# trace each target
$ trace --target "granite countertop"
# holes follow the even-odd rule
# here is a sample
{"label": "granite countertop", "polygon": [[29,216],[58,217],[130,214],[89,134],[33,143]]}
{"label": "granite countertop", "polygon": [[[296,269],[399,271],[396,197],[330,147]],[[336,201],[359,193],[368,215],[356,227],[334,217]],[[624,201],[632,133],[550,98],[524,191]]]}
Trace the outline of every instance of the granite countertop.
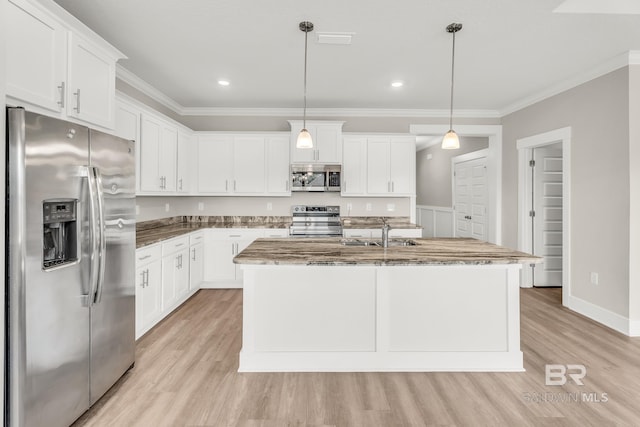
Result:
{"label": "granite countertop", "polygon": [[[136,247],[138,248],[161,242],[165,240],[183,235],[197,230],[211,228],[243,228],[247,229],[258,228],[271,228],[288,229],[291,223],[291,217],[275,216],[181,216],[141,222],[136,225]],[[380,217],[342,217],[343,229],[381,228],[384,220]],[[386,219],[392,229],[400,229],[421,228],[423,227],[410,223],[408,217],[392,217]]]}
{"label": "granite countertop", "polygon": [[[383,224],[383,217],[342,217],[340,218],[344,229],[358,229],[381,228]],[[386,221],[392,229],[421,229],[424,227],[410,222],[409,217],[384,217]]]}
{"label": "granite countertop", "polygon": [[340,243],[341,238],[301,239],[271,239],[259,238],[233,259],[236,264],[270,265],[302,265],[319,266],[360,265],[383,266],[436,265],[476,265],[499,264],[536,263],[543,261],[539,257],[500,246],[468,238],[431,238],[409,239],[416,242],[416,246],[408,246],[383,248],[375,246],[345,246]]}
{"label": "granite countertop", "polygon": [[161,242],[165,240],[203,229],[216,228],[226,229],[227,228],[241,228],[245,229],[266,228],[279,228],[284,229],[289,227],[291,221],[285,217],[240,217],[223,216],[219,217],[175,217],[142,222],[137,224],[136,231],[136,247],[138,248]]}

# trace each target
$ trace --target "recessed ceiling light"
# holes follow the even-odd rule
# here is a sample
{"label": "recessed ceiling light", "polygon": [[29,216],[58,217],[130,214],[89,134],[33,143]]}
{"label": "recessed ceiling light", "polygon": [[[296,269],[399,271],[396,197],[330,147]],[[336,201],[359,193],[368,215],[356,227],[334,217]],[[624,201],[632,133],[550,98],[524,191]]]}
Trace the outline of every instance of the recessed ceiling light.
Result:
{"label": "recessed ceiling light", "polygon": [[401,81],[395,81],[391,83],[391,86],[395,88],[398,88],[403,86],[405,84]]}
{"label": "recessed ceiling light", "polygon": [[230,82],[226,80],[218,80],[218,84],[222,86],[229,86],[230,84]]}

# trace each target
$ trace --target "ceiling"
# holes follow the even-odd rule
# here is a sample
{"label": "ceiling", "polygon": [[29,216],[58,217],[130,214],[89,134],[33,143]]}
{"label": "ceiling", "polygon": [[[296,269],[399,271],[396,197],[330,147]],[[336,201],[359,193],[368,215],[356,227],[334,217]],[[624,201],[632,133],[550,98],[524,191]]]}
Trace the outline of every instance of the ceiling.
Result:
{"label": "ceiling", "polygon": [[[640,50],[640,16],[634,3],[627,0],[589,0],[590,9],[582,11],[570,0],[564,6],[562,0],[402,0],[395,2],[376,0],[268,0],[55,0],[62,6],[129,57],[119,62],[122,66],[173,100],[180,108],[297,108],[302,106],[304,45],[304,33],[297,28],[304,19],[313,22],[316,28],[309,36],[308,69],[308,108],[449,110],[452,36],[444,29],[450,22],[462,22],[464,27],[456,36],[455,109],[503,112],[518,103],[583,74],[631,50]],[[317,32],[354,32],[351,45],[318,44]],[[595,5],[617,5],[617,10],[594,9]],[[403,88],[391,88],[391,81],[404,81]],[[217,84],[221,78],[231,82],[226,88]],[[562,13],[553,12],[562,5]]]}

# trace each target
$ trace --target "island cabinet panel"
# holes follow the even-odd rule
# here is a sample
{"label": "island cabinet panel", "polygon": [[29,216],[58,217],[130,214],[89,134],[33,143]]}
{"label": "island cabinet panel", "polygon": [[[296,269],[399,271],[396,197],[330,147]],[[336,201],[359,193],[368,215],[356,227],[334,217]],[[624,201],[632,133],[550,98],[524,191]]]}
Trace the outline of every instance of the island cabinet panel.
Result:
{"label": "island cabinet panel", "polygon": [[269,271],[261,271],[261,279],[269,284],[255,287],[254,314],[251,319],[244,319],[253,323],[256,332],[253,340],[254,350],[259,351],[285,351],[289,352],[326,351],[375,351],[375,312],[376,308],[375,273],[374,269],[358,269],[346,268],[327,272],[321,267],[311,267],[304,270],[289,270],[280,274]]}
{"label": "island cabinet panel", "polygon": [[388,333],[388,350],[398,352],[471,351],[504,352],[508,350],[508,325],[504,320],[508,317],[507,292],[504,270],[491,270],[473,269],[452,270],[446,267],[431,269],[422,273],[421,281],[416,281],[415,271],[404,269],[385,269],[386,278],[382,281],[386,287],[380,291],[387,295],[389,303],[384,325]]}
{"label": "island cabinet panel", "polygon": [[240,261],[245,273],[243,299],[243,341],[239,366],[239,372],[281,372],[402,371],[407,372],[432,371],[523,371],[523,356],[520,350],[519,281],[520,264],[477,264],[454,259],[450,265],[409,265],[411,257],[402,265],[371,265],[370,256],[363,255],[362,265],[315,265],[317,257],[306,265],[260,264],[259,258],[254,265],[245,262],[240,255]]}

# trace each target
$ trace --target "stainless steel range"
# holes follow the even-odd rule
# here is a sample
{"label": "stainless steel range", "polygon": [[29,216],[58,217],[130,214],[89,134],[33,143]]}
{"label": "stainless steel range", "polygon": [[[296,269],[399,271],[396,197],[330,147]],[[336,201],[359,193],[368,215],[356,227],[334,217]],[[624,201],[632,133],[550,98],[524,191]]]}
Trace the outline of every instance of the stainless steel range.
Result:
{"label": "stainless steel range", "polygon": [[292,208],[292,223],[290,227],[290,236],[295,237],[331,237],[342,236],[342,227],[340,219],[340,206],[317,206],[295,205]]}

